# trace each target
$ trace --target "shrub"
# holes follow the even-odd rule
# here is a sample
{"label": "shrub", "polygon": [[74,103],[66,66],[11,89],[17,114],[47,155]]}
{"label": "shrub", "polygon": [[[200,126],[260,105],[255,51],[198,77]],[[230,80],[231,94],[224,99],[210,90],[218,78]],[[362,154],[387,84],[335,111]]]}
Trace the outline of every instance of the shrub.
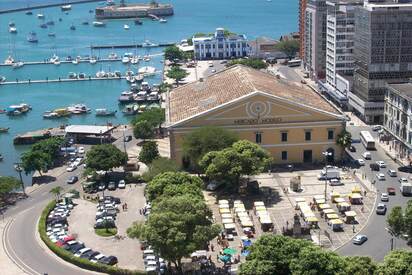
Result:
{"label": "shrub", "polygon": [[117,228],[108,228],[107,231],[104,227],[103,229],[95,229],[96,236],[97,235],[103,237],[108,237],[113,236],[117,234]]}
{"label": "shrub", "polygon": [[67,251],[62,248],[55,245],[48,237],[46,233],[46,220],[48,215],[54,208],[57,202],[53,200],[48,204],[42,212],[38,225],[38,229],[40,237],[50,250],[51,250],[58,256],[64,260],[84,269],[105,273],[113,275],[138,275],[145,274],[144,272],[129,270],[120,268],[113,266],[106,265],[95,263],[90,262],[89,260],[75,257],[73,254]]}

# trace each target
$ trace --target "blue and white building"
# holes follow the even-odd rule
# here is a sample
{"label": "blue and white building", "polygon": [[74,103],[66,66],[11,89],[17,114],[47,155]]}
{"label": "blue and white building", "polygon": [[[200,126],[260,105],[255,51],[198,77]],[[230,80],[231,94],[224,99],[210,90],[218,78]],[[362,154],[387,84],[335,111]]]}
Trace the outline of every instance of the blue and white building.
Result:
{"label": "blue and white building", "polygon": [[223,28],[217,28],[214,35],[201,37],[193,37],[194,55],[197,60],[220,59],[225,59],[247,57],[249,50],[248,42],[245,35],[239,35],[233,34],[225,35],[225,32]]}

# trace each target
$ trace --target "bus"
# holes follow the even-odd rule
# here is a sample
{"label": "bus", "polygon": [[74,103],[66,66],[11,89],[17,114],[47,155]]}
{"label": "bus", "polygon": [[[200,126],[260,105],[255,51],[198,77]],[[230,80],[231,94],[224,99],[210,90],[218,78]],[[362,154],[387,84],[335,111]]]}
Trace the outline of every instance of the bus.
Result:
{"label": "bus", "polygon": [[301,64],[302,60],[300,59],[292,59],[294,60],[289,60],[287,64],[289,67],[299,67]]}
{"label": "bus", "polygon": [[370,132],[366,131],[361,131],[360,133],[361,141],[367,150],[375,150],[375,141]]}

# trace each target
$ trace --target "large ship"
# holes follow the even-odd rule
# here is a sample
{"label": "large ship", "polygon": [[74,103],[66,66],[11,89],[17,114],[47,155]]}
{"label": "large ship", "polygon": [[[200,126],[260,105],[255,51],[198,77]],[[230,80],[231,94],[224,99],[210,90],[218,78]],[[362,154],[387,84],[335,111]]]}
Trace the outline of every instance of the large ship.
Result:
{"label": "large ship", "polygon": [[143,3],[127,4],[123,1],[121,1],[120,5],[112,5],[103,7],[99,7],[95,9],[95,15],[96,19],[109,19],[130,18],[147,17],[151,17],[170,16],[174,14],[174,10],[172,4],[162,4],[152,1],[149,3]]}

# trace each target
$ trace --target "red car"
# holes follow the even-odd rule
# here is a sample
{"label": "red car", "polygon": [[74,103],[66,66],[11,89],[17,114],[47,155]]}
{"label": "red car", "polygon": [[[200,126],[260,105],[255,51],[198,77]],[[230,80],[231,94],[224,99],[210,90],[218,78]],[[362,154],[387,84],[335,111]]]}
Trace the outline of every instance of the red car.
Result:
{"label": "red car", "polygon": [[393,187],[388,187],[387,189],[387,193],[390,195],[395,195],[396,193],[395,188]]}

